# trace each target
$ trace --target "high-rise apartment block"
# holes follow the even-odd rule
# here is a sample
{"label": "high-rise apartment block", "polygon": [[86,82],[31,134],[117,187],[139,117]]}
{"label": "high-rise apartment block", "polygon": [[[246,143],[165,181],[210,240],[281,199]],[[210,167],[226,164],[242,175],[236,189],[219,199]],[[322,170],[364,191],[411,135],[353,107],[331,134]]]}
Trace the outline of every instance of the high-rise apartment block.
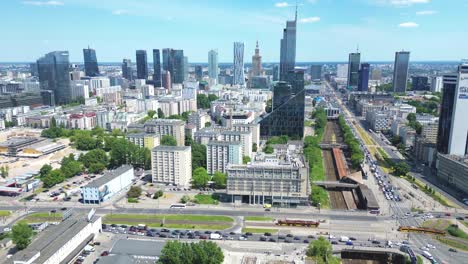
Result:
{"label": "high-rise apartment block", "polygon": [[410,52],[402,51],[395,53],[394,71],[393,76],[393,91],[397,93],[402,93],[406,92],[407,86],[408,76],[409,66]]}
{"label": "high-rise apartment block", "polygon": [[234,62],[233,60],[234,67],[233,72],[234,70],[233,79],[233,85],[241,85],[241,86],[245,84],[244,67],[244,46],[245,46],[243,42],[234,42]]}
{"label": "high-rise apartment block", "polygon": [[95,50],[88,47],[88,49],[83,49],[84,61],[85,72],[86,76],[94,77],[99,75],[99,71],[96,53]]}
{"label": "high-rise apartment block", "polygon": [[441,76],[433,76],[431,80],[431,92],[441,92],[443,87],[443,77]]}
{"label": "high-rise apartment block", "polygon": [[242,164],[243,158],[242,142],[214,141],[210,141],[207,145],[207,171],[209,174],[213,174],[218,171],[224,173],[226,168],[228,164]]}
{"label": "high-rise apartment block", "polygon": [[69,55],[68,51],[55,51],[49,53],[37,60],[37,65],[40,84],[42,90],[50,90],[54,92],[55,104],[64,104],[70,102],[71,98],[71,92],[69,70]]}
{"label": "high-rise apartment block", "polygon": [[171,184],[179,186],[190,186],[192,171],[191,150],[191,146],[159,146],[152,149],[151,153],[152,175],[152,181],[160,183]]}
{"label": "high-rise apartment block", "polygon": [[145,131],[148,133],[152,133],[156,134],[160,136],[169,135],[173,136],[176,140],[178,146],[184,146],[185,140],[185,132],[184,125],[185,127],[185,122],[181,120],[171,119],[153,119],[147,121],[144,125]]}

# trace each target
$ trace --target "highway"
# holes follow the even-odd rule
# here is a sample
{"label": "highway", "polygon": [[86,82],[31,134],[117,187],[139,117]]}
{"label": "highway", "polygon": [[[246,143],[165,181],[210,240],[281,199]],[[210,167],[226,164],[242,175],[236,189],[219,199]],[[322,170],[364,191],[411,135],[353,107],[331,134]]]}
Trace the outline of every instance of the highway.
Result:
{"label": "highway", "polygon": [[[448,263],[464,263],[468,254],[464,252],[453,253],[448,251],[448,247],[445,245],[440,243],[429,235],[412,233],[408,233],[408,239],[411,244],[412,249],[417,253],[421,254],[422,252],[421,248],[429,244],[436,246],[436,249],[431,249],[430,251],[437,261]],[[421,222],[416,218],[411,216],[409,218],[406,214],[411,214],[410,208],[403,206],[402,202],[396,202],[390,199],[390,208],[399,226],[420,226]],[[355,118],[355,117],[343,103],[339,97],[335,96],[335,100],[339,103],[347,121],[349,126],[352,128],[355,135],[361,142],[363,149],[369,153],[367,146],[362,142],[364,142],[357,132],[355,126],[361,126],[360,121]],[[393,158],[401,159],[398,155],[388,148],[386,144],[378,136],[373,133],[370,133],[372,137],[378,144],[382,144],[385,146],[384,150]],[[377,166],[377,170],[381,175],[385,175],[381,167]],[[334,94],[333,90],[327,82],[328,91]],[[372,160],[373,164],[377,164],[376,160]],[[370,175],[372,175],[369,171]]]}

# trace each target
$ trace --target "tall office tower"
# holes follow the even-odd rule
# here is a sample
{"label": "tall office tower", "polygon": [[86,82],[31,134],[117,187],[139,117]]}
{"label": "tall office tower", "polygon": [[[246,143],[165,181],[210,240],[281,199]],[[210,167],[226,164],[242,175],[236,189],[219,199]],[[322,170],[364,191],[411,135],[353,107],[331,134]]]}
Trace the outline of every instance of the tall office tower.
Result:
{"label": "tall office tower", "polygon": [[273,81],[279,81],[280,70],[280,66],[276,64],[276,65],[273,66]]}
{"label": "tall office tower", "polygon": [[183,50],[176,50],[168,48],[164,49],[163,50],[163,70],[168,71],[169,71],[172,79],[171,80],[172,83],[182,83],[185,79],[185,70],[184,55]]}
{"label": "tall office tower", "polygon": [[189,66],[188,57],[186,56],[184,56],[184,80],[188,80],[189,74]]}
{"label": "tall office tower", "polygon": [[153,78],[154,84],[156,87],[160,87],[162,86],[161,71],[161,67],[160,50],[158,49],[153,49],[153,65],[154,71]]}
{"label": "tall office tower", "polygon": [[148,75],[148,68],[147,55],[146,50],[137,50],[136,53],[137,74],[137,79],[147,79]]}
{"label": "tall office tower", "polygon": [[426,76],[412,76],[412,87],[413,91],[429,91],[430,89],[430,87],[428,81],[428,77]]}
{"label": "tall office tower", "polygon": [[431,82],[431,92],[440,92],[442,91],[443,83],[443,77],[439,76],[433,76]]}
{"label": "tall office tower", "polygon": [[244,43],[242,42],[234,42],[234,60],[233,62],[234,66],[233,85],[244,85],[245,83],[244,68]]}
{"label": "tall office tower", "polygon": [[349,56],[348,66],[347,83],[347,89],[352,90],[356,90],[358,86],[359,77],[360,59],[360,53],[358,52],[356,53],[350,53]]}
{"label": "tall office tower", "polygon": [[202,80],[203,76],[203,67],[200,65],[196,65],[195,68],[195,76],[197,81],[198,81]]}
{"label": "tall office tower", "polygon": [[83,49],[84,61],[85,72],[86,76],[94,77],[99,75],[99,71],[97,59],[95,50],[88,47],[88,49]]}
{"label": "tall office tower", "polygon": [[190,186],[192,172],[191,159],[191,147],[179,146],[158,146],[153,148],[151,152],[152,176],[152,181],[157,182],[176,185],[177,186]]}
{"label": "tall office tower", "polygon": [[218,77],[218,51],[216,50],[210,50],[208,53],[208,69],[209,77],[217,81]]}
{"label": "tall office tower", "polygon": [[133,80],[133,75],[132,64],[130,59],[123,59],[122,68],[122,74],[123,78],[124,78],[130,81]]}
{"label": "tall office tower", "polygon": [[297,17],[297,9],[296,7],[295,17],[294,21],[286,21],[286,28],[283,29],[283,37],[280,43],[281,50],[280,51],[280,80],[285,82],[286,77],[289,73],[289,72],[295,68],[296,50],[296,39]]}
{"label": "tall office tower", "polygon": [[168,90],[168,92],[169,94],[172,87],[172,82],[171,75],[170,71],[168,71],[164,70],[163,73],[162,80],[162,84],[164,88]]}
{"label": "tall office tower", "polygon": [[311,80],[321,80],[322,70],[323,65],[312,65],[311,64],[310,69]]}
{"label": "tall office tower", "polygon": [[402,51],[400,52],[396,52],[395,55],[394,69],[393,80],[393,91],[398,93],[402,93],[406,92],[409,66],[410,52]]}
{"label": "tall office tower", "polygon": [[30,72],[32,76],[36,76],[36,77],[38,76],[37,63],[30,63]]}
{"label": "tall office tower", "polygon": [[257,40],[256,45],[255,53],[252,57],[252,76],[258,76],[262,75],[262,58],[260,54],[258,42]]}
{"label": "tall office tower", "polygon": [[466,113],[468,113],[468,64],[463,64],[459,66],[457,74],[444,75],[443,80],[443,96],[441,104],[441,111],[439,119],[439,123],[437,147],[437,152],[444,154],[456,155],[463,156],[468,154],[468,122],[466,122]]}
{"label": "tall office tower", "polygon": [[286,81],[281,81],[277,82],[273,89],[273,93],[272,112],[264,116],[260,121],[260,132],[262,137],[268,137],[286,135],[292,138],[298,139],[302,139],[304,135],[304,118],[305,102],[304,79],[304,71],[297,69],[289,72],[286,76]]}
{"label": "tall office tower", "polygon": [[370,64],[368,63],[362,63],[359,70],[358,79],[358,88],[357,86],[358,91],[368,91],[369,80],[370,68]]}
{"label": "tall office tower", "polygon": [[37,60],[37,65],[40,84],[42,90],[50,90],[54,92],[55,104],[65,104],[71,101],[71,91],[69,69],[69,51],[55,51],[49,53],[42,57]]}

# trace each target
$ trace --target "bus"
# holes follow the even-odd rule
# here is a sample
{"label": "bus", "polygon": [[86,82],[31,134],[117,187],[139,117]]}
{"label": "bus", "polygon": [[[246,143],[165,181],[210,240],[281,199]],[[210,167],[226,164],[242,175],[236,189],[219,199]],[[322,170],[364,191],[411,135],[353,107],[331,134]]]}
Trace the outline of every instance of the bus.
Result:
{"label": "bus", "polygon": [[186,208],[186,205],[184,204],[173,204],[169,207],[172,209],[181,209]]}

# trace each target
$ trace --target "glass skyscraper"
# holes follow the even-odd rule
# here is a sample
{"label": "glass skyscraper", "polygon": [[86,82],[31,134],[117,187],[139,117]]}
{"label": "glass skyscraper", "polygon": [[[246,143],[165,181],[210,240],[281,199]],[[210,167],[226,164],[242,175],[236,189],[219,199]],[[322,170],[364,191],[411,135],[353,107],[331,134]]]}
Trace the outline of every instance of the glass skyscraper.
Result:
{"label": "glass skyscraper", "polygon": [[94,77],[99,75],[99,71],[97,59],[95,50],[88,47],[87,49],[83,49],[84,61],[85,72],[86,76]]}
{"label": "glass skyscraper", "polygon": [[233,62],[234,66],[233,85],[244,85],[245,83],[244,68],[244,46],[245,46],[243,42],[234,42],[234,60]]}
{"label": "glass skyscraper", "polygon": [[295,20],[286,22],[286,27],[283,31],[283,37],[280,43],[281,50],[280,51],[280,80],[285,82],[286,77],[289,73],[289,71],[294,70],[295,66],[296,52],[296,39],[297,17],[297,11],[296,9]]}
{"label": "glass skyscraper", "polygon": [[40,84],[41,90],[49,90],[53,91],[55,102],[56,105],[69,103],[71,99],[71,91],[69,69],[69,51],[55,51],[49,53],[42,57],[37,60],[37,65],[38,73]]}
{"label": "glass skyscraper", "polygon": [[348,66],[347,83],[347,88],[350,90],[356,90],[358,87],[359,76],[360,62],[360,53],[350,53],[349,56]]}
{"label": "glass skyscraper", "polygon": [[409,66],[410,52],[402,51],[400,52],[396,52],[395,55],[394,69],[393,80],[393,91],[398,93],[402,93],[406,92],[407,86],[408,74]]}
{"label": "glass skyscraper", "polygon": [[183,50],[176,50],[168,48],[164,48],[166,49],[163,49],[163,70],[170,72],[171,78],[172,83],[182,83],[185,79],[185,65],[184,61],[185,61]]}
{"label": "glass skyscraper", "polygon": [[158,49],[153,49],[153,66],[154,70],[153,79],[154,84],[156,87],[160,87],[162,86],[161,71],[161,67],[160,50]]}
{"label": "glass skyscraper", "polygon": [[323,65],[319,64],[321,65],[311,65],[310,68],[310,72],[311,78],[313,81],[316,80],[321,80],[322,70]]}
{"label": "glass skyscraper", "polygon": [[359,70],[358,86],[357,89],[359,91],[363,91],[367,92],[368,90],[369,82],[370,68],[370,64],[368,63],[362,63]]}
{"label": "glass skyscraper", "polygon": [[148,68],[147,55],[146,50],[137,50],[136,53],[136,57],[137,75],[137,79],[144,79],[146,80],[148,76]]}
{"label": "glass skyscraper", "polygon": [[285,77],[286,81],[280,81],[275,84],[273,91],[272,111],[261,118],[260,123],[260,132],[262,137],[265,138],[276,136],[286,135],[294,139],[302,139],[304,135],[304,121],[305,101],[304,78],[304,70],[292,70]]}
{"label": "glass skyscraper", "polygon": [[132,64],[130,59],[123,59],[122,68],[122,74],[123,78],[124,78],[131,81],[132,79],[133,81],[133,71],[131,65]]}
{"label": "glass skyscraper", "polygon": [[211,79],[215,79],[217,82],[218,76],[218,51],[216,50],[210,50],[208,53],[208,72],[209,76]]}

